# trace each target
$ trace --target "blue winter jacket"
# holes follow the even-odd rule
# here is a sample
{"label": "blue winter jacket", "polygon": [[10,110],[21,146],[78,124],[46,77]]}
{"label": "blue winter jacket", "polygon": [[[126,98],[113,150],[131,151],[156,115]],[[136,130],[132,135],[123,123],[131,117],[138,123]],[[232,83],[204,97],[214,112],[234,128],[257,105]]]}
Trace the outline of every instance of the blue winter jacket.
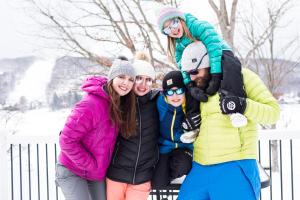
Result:
{"label": "blue winter jacket", "polygon": [[[191,34],[195,39],[200,41],[204,44],[207,49],[209,57],[210,63],[210,74],[218,73],[222,73],[221,64],[222,50],[231,50],[230,46],[226,42],[226,41],[222,39],[211,24],[205,21],[201,21],[189,13],[185,13],[185,22]],[[178,65],[181,70],[181,60],[183,51],[190,43],[194,42],[185,35],[181,36],[183,37],[175,39],[175,58]],[[190,82],[190,78],[187,74],[183,72],[184,81],[186,85]]]}
{"label": "blue winter jacket", "polygon": [[176,107],[172,106],[172,105],[167,103],[165,98],[163,94],[160,94],[157,101],[157,106],[159,113],[160,128],[159,145],[160,153],[168,153],[172,151],[173,149],[178,148],[188,148],[192,150],[193,148],[193,144],[191,143],[183,143],[180,141],[180,137],[183,133],[182,127],[181,126],[183,118],[184,120],[185,115],[184,110],[182,106]]}

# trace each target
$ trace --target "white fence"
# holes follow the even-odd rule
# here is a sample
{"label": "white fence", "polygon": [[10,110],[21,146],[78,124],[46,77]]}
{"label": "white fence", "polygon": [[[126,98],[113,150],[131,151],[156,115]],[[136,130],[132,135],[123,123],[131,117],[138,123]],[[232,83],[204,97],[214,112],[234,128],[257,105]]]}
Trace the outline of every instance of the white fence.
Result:
{"label": "white fence", "polygon": [[[46,200],[62,199],[60,193],[57,189],[54,183],[55,165],[58,150],[57,142],[58,136],[21,136],[13,135],[7,136],[4,132],[0,132],[0,175],[1,179],[0,184],[0,200],[29,199],[48,199]],[[284,199],[289,200],[300,199],[300,192],[294,188],[300,188],[300,130],[262,130],[259,134],[259,142],[258,146],[259,152],[259,157],[262,165],[268,169],[272,168],[272,157],[271,153],[272,145],[270,141],[278,141],[279,172],[273,174],[271,170],[267,170],[272,179],[272,184],[269,188],[263,189],[261,199],[263,200]]]}

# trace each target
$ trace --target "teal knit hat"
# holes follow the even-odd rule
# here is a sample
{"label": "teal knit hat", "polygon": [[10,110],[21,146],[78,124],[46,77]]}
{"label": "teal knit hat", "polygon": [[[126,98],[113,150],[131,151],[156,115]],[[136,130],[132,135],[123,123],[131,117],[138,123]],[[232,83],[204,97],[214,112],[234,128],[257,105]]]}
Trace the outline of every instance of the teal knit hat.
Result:
{"label": "teal knit hat", "polygon": [[177,9],[177,8],[169,6],[166,6],[162,8],[158,11],[157,18],[157,23],[160,31],[163,33],[163,26],[165,22],[173,18],[180,18],[185,21],[185,18],[184,13]]}

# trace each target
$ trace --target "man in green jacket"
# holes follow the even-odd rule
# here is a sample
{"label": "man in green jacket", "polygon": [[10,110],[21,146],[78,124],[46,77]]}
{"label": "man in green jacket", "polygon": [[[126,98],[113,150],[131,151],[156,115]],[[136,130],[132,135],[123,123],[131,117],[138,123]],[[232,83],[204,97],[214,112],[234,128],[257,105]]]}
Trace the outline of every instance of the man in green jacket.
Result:
{"label": "man in green jacket", "polygon": [[[201,102],[200,107],[202,120],[199,134],[194,143],[194,155],[192,168],[181,187],[178,200],[258,200],[260,192],[260,182],[259,173],[256,161],[257,153],[257,124],[274,124],[279,119],[280,109],[278,103],[259,77],[249,69],[243,68],[242,70],[244,86],[247,98],[227,94],[226,96],[220,94],[227,93],[219,88],[219,93],[209,97],[207,102]],[[197,55],[197,57],[188,56],[182,57],[182,60],[187,59],[193,60],[193,62],[183,62],[192,64],[181,67],[188,73],[193,72],[190,76],[197,86],[206,89],[209,79],[209,67],[196,62],[210,63],[199,59],[204,55]],[[229,116],[232,113],[240,113],[246,116],[248,125],[238,128],[232,126]],[[192,48],[205,48],[202,44]]]}

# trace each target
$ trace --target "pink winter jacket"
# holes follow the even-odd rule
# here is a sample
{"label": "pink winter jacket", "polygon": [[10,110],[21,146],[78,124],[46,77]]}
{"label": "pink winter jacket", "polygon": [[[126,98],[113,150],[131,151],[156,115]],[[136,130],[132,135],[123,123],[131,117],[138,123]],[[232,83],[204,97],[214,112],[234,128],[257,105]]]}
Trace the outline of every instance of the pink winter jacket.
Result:
{"label": "pink winter jacket", "polygon": [[113,150],[117,136],[117,128],[112,123],[109,117],[109,98],[107,94],[103,89],[103,86],[107,83],[107,79],[103,77],[98,77],[94,76],[87,79],[81,89],[87,93],[81,101],[76,104],[68,118],[62,131],[59,137],[59,142],[61,150],[59,157],[59,163],[63,165],[78,176],[88,180],[102,180],[105,178],[106,172],[112,156]]}

